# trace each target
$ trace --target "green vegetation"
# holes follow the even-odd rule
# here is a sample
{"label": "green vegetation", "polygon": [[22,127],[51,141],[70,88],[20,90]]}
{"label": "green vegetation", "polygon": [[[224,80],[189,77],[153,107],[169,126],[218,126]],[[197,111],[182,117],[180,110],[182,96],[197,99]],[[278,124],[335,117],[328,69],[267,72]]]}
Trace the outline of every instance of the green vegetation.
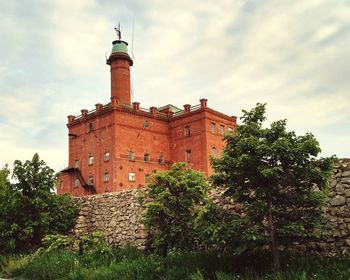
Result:
{"label": "green vegetation", "polygon": [[[81,280],[128,279],[201,280],[205,279],[222,280],[263,280],[350,279],[350,260],[342,257],[325,257],[314,255],[303,256],[277,252],[278,245],[290,245],[295,241],[314,237],[321,232],[321,210],[327,194],[327,184],[334,158],[316,158],[320,151],[319,144],[313,135],[298,136],[286,130],[286,120],[274,122],[268,129],[262,126],[265,116],[265,105],[259,104],[250,111],[243,111],[243,123],[234,134],[226,134],[225,139],[227,144],[220,159],[211,159],[215,173],[211,179],[214,185],[225,188],[227,197],[244,211],[240,214],[223,208],[208,197],[210,187],[203,174],[190,169],[183,163],[174,164],[170,170],[153,174],[147,190],[139,197],[146,209],[143,222],[150,233],[149,250],[141,251],[131,247],[115,248],[108,246],[102,233],[95,232],[74,240],[66,235],[74,224],[77,210],[69,196],[57,196],[52,192],[56,181],[53,171],[35,154],[32,161],[14,162],[13,177],[17,183],[10,183],[8,177],[10,173],[7,165],[0,170],[0,252],[9,255],[0,255],[0,274],[9,277],[20,277],[26,279],[72,279]],[[23,251],[26,255],[17,255]]]}
{"label": "green vegetation", "polygon": [[225,136],[226,145],[220,159],[212,159],[212,164],[215,171],[213,181],[215,185],[227,188],[226,194],[242,206],[250,225],[251,243],[255,243],[259,247],[265,243],[270,245],[275,270],[281,272],[277,247],[281,244],[291,245],[295,240],[313,237],[321,221],[321,208],[324,204],[328,188],[328,180],[332,170],[333,158],[316,158],[321,150],[317,141],[312,134],[300,136],[286,130],[286,120],[280,120],[272,123],[267,129],[262,126],[265,119],[265,104],[259,104],[250,111],[243,111],[243,124],[238,126],[236,134],[229,134]]}
{"label": "green vegetation", "polygon": [[279,274],[273,272],[271,266],[272,260],[268,252],[260,252],[252,255],[228,256],[212,252],[202,253],[170,253],[166,258],[153,255],[146,255],[142,252],[130,247],[124,248],[111,248],[108,255],[102,255],[92,252],[81,255],[77,252],[66,250],[54,250],[49,252],[43,251],[31,255],[19,257],[9,257],[5,260],[0,256],[1,272],[5,277],[22,277],[26,279],[39,279],[98,280],[117,279],[124,280],[153,279],[176,280],[180,279],[197,280],[209,279],[226,280],[260,280],[264,279],[277,280],[308,280],[312,279],[323,280],[335,279],[340,280],[348,280],[350,276],[350,260],[345,258],[333,257],[285,255],[281,255],[281,264],[283,268],[283,272]]}
{"label": "green vegetation", "polygon": [[38,154],[35,154],[31,161],[22,162],[18,160],[14,161],[13,176],[15,183],[10,183],[8,177],[10,173],[6,166],[0,170],[0,253],[9,252],[16,252],[32,250],[38,248],[41,244],[41,238],[47,234],[62,233],[67,234],[74,224],[78,209],[74,206],[70,195],[57,196],[53,192],[56,182],[56,178],[53,170],[47,166],[44,161],[40,160]]}
{"label": "green vegetation", "polygon": [[195,244],[195,232],[192,230],[194,218],[199,210],[194,207],[204,201],[209,187],[202,173],[189,169],[185,163],[175,163],[170,170],[162,172],[158,172],[152,177],[147,189],[147,197],[152,200],[146,204],[146,210],[143,222],[150,231],[152,239],[151,242],[151,247],[157,251],[161,256],[166,256],[169,250],[174,249],[179,249],[186,250],[193,249]]}

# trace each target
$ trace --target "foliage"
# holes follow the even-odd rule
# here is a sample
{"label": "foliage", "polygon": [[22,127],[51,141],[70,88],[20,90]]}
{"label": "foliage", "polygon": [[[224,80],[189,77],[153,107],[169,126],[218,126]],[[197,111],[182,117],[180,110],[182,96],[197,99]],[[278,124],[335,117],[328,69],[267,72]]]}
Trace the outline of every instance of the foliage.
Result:
{"label": "foliage", "polygon": [[95,231],[88,235],[84,235],[80,237],[80,253],[86,252],[91,253],[93,253],[101,256],[107,255],[111,253],[111,250],[106,241],[103,233],[98,231]]}
{"label": "foliage", "polygon": [[12,204],[11,206],[13,200],[11,196],[11,190],[9,178],[10,171],[6,165],[0,169],[0,253],[6,249],[13,248],[14,246],[14,242],[10,237],[8,233],[10,229],[10,224],[9,226],[8,220],[9,216],[13,216],[15,214],[12,210]]}
{"label": "foliage", "polygon": [[[67,233],[73,225],[78,212],[77,208],[69,195],[57,196],[53,192],[56,181],[54,171],[46,165],[44,161],[40,160],[38,154],[35,154],[31,161],[22,162],[17,159],[14,163],[13,174],[12,176],[16,183],[12,184],[5,180],[6,184],[1,183],[0,193],[0,251],[2,252],[18,250],[17,251],[27,250],[39,246],[44,235],[52,233]],[[0,173],[8,175],[8,171],[2,171]],[[5,177],[2,174],[1,178]],[[1,182],[5,181],[0,179]]]}
{"label": "foliage", "polygon": [[143,221],[146,226],[150,231],[152,236],[152,248],[156,249],[161,255],[166,256],[169,249],[190,249],[195,245],[194,238],[194,233],[192,229],[193,220],[196,214],[196,206],[204,201],[208,189],[208,185],[202,173],[189,169],[185,163],[177,163],[172,166],[171,169],[163,172],[158,172],[154,175],[146,193],[150,200],[146,205],[146,209]]}
{"label": "foliage", "polygon": [[[350,279],[350,259],[339,257],[325,257],[313,255],[304,256],[296,255],[282,255],[282,264],[284,271],[278,274],[266,269],[271,259],[268,254],[261,252],[252,255],[230,256],[221,256],[215,252],[197,253],[184,253],[170,254],[165,258],[154,256],[145,256],[142,252],[129,254],[130,248],[112,248],[112,255],[113,261],[109,260],[102,263],[98,255],[94,255],[93,262],[89,253],[81,255],[74,251],[54,250],[50,252],[25,256],[11,257],[6,263],[4,270],[6,276],[11,277],[19,276],[25,279],[36,279],[95,280],[118,279],[124,280],[131,279],[151,279],[174,280],[206,279],[233,280],[243,279],[248,280],[286,280],[309,279],[326,280],[330,279],[345,280]],[[266,270],[260,270],[259,266],[264,267]]]}
{"label": "foliage", "polygon": [[242,217],[235,213],[231,213],[210,201],[208,201],[199,211],[195,219],[194,226],[194,230],[198,236],[198,240],[205,250],[216,250],[225,253],[231,252],[240,253],[246,249],[251,239],[255,239],[257,235],[254,232],[254,227],[251,228],[246,218]]}
{"label": "foliage", "polygon": [[265,119],[265,104],[259,104],[250,111],[243,111],[242,125],[238,126],[236,134],[227,134],[225,138],[227,145],[223,151],[221,159],[212,159],[212,164],[215,171],[213,178],[214,184],[228,188],[226,194],[230,196],[237,202],[242,204],[251,224],[255,226],[260,234],[260,239],[266,237],[271,246],[274,259],[275,270],[279,270],[279,260],[276,246],[281,243],[290,243],[298,238],[306,238],[314,235],[314,228],[321,222],[321,208],[326,197],[328,178],[331,173],[333,158],[316,158],[320,151],[319,143],[312,134],[300,136],[286,130],[286,120],[280,120],[272,123],[269,128],[263,128],[262,124]]}
{"label": "foliage", "polygon": [[64,249],[68,249],[72,247],[73,243],[73,239],[69,236],[58,234],[54,234],[50,235],[47,235],[42,239],[42,243],[43,247],[38,250],[42,249],[47,253],[55,250]]}

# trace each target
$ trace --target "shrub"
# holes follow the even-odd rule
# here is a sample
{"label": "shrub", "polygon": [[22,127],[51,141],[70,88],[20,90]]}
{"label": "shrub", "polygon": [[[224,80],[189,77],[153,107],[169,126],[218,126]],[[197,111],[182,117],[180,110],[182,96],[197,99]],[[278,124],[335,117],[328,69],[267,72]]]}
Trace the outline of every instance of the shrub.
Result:
{"label": "shrub", "polygon": [[45,252],[33,255],[29,257],[29,261],[24,265],[22,276],[26,279],[51,279],[49,280],[61,279],[68,275],[71,272],[78,268],[80,265],[79,259],[78,259],[76,254],[70,251],[61,251],[57,250],[51,252],[45,253]]}
{"label": "shrub", "polygon": [[71,237],[63,235],[57,234],[53,234],[55,235],[47,235],[42,239],[42,243],[45,249],[45,252],[50,252],[54,250],[71,248],[71,247],[73,244],[73,240]]}
{"label": "shrub", "polygon": [[3,272],[5,276],[17,277],[23,274],[28,264],[29,260],[29,256],[25,256],[20,255],[16,256],[6,256],[2,257],[1,272]]}

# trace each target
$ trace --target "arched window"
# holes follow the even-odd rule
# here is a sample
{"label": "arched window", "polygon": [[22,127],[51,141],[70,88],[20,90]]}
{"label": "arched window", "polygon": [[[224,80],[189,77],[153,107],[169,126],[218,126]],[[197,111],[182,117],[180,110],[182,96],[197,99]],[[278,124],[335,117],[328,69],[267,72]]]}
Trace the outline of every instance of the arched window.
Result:
{"label": "arched window", "polygon": [[164,161],[164,157],[161,153],[161,156],[160,154],[158,158],[159,164],[164,164],[165,160]]}
{"label": "arched window", "polygon": [[217,151],[216,147],[212,147],[211,154],[212,157],[215,158],[217,157]]}
{"label": "arched window", "polygon": [[186,149],[185,154],[185,160],[186,162],[190,162],[191,160],[191,150],[190,149]]}
{"label": "arched window", "polygon": [[79,179],[75,179],[74,184],[74,188],[78,188],[80,185]]}
{"label": "arched window", "polygon": [[104,175],[103,179],[104,177],[104,182],[109,182],[109,174],[110,173],[106,172],[105,171]]}
{"label": "arched window", "polygon": [[104,155],[104,160],[105,162],[109,161],[110,153],[109,152],[105,152]]}
{"label": "arched window", "polygon": [[129,151],[128,154],[128,158],[130,161],[134,161],[135,159],[135,153],[133,151]]}
{"label": "arched window", "polygon": [[144,160],[145,162],[149,162],[150,160],[150,154],[146,153],[144,156]]}
{"label": "arched window", "polygon": [[191,135],[191,131],[190,126],[185,126],[184,129],[184,136],[189,137]]}
{"label": "arched window", "polygon": [[215,123],[211,123],[211,133],[216,133],[216,124]]}

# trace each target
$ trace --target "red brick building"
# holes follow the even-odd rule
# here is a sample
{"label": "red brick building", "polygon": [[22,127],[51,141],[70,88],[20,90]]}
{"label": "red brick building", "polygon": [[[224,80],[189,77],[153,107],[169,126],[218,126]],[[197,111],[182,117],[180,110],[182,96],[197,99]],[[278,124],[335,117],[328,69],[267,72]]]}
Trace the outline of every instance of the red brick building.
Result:
{"label": "red brick building", "polygon": [[59,194],[68,192],[76,196],[80,196],[95,193],[112,192],[145,186],[148,176],[159,170],[166,170],[175,162],[188,162],[192,168],[203,172],[207,175],[211,174],[209,156],[219,156],[224,146],[223,135],[226,131],[234,130],[236,125],[236,117],[231,117],[207,107],[207,99],[201,99],[200,104],[193,106],[186,104],[182,110],[172,105],[143,109],[137,101],[131,104],[130,85],[130,67],[134,64],[127,51],[127,42],[120,40],[113,41],[112,52],[106,63],[110,66],[111,78],[111,102],[105,105],[96,104],[95,109],[90,111],[83,109],[80,116],[68,115],[69,159],[68,167],[60,172],[57,190]]}

